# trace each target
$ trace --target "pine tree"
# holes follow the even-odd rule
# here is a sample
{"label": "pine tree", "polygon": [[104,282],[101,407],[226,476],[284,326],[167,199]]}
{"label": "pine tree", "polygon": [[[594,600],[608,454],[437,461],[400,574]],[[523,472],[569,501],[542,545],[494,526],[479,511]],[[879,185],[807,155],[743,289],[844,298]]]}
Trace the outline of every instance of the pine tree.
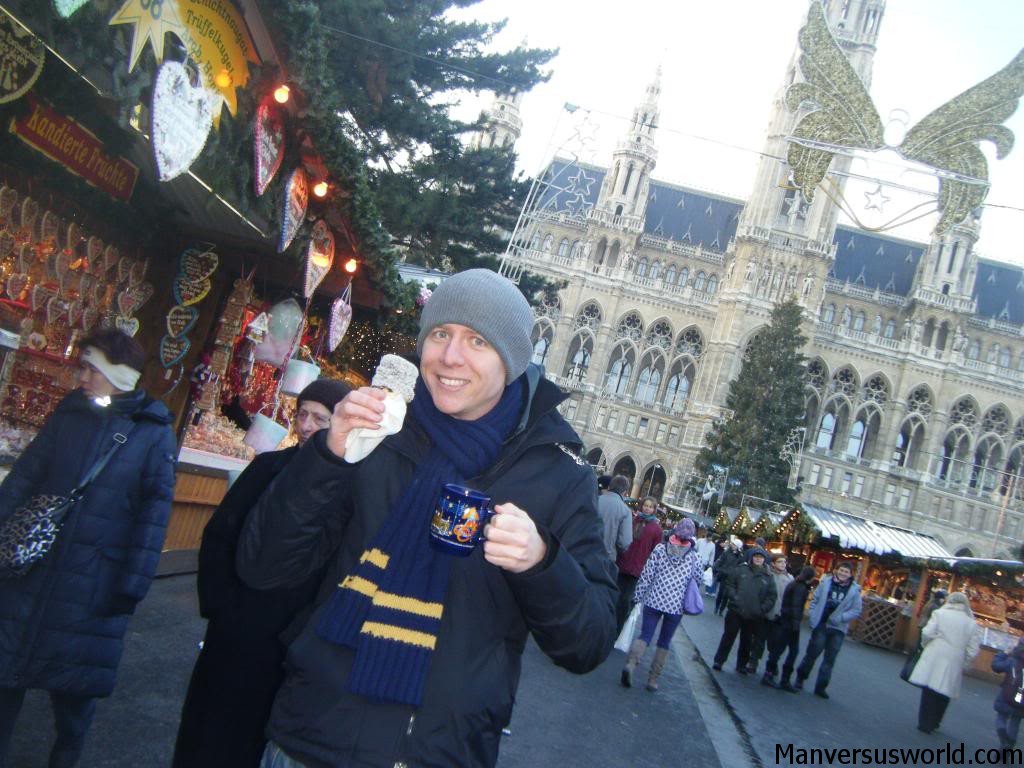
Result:
{"label": "pine tree", "polygon": [[740,493],[787,503],[793,501],[793,491],[787,487],[789,464],[779,456],[791,431],[801,425],[804,408],[804,378],[806,357],[799,352],[807,340],[800,330],[801,308],[795,301],[789,300],[773,308],[770,325],[756,336],[748,346],[739,376],[731,382],[726,404],[732,415],[715,424],[695,462],[695,470],[705,477],[713,465],[728,467],[728,503],[738,502]]}

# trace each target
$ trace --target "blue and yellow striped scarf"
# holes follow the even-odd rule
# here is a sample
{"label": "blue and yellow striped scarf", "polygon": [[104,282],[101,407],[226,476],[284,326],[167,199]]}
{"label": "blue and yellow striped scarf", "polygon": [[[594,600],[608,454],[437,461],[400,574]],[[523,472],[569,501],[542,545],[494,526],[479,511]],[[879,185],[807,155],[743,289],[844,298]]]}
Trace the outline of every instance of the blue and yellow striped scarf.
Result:
{"label": "blue and yellow striped scarf", "polygon": [[325,607],[317,627],[318,635],[330,642],[356,650],[348,681],[351,693],[418,706],[421,702],[426,675],[437,640],[448,582],[451,557],[429,546],[429,524],[444,483],[461,483],[481,475],[495,463],[503,443],[517,425],[523,406],[523,377],[507,386],[501,400],[489,413],[474,422],[455,419],[438,411],[421,379],[417,380],[410,415],[429,437],[432,445],[426,459],[416,467],[412,480],[363,554],[357,567],[341,583]]}

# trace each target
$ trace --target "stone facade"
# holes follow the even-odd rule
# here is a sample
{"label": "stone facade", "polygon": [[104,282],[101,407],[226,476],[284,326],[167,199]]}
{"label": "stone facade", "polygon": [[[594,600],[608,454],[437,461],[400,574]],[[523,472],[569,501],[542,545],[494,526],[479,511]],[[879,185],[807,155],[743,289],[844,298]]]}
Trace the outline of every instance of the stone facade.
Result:
{"label": "stone facade", "polygon": [[[767,323],[773,303],[793,295],[805,308],[808,366],[805,436],[792,477],[802,476],[801,499],[934,535],[952,551],[982,556],[1006,555],[1022,537],[1021,460],[1024,449],[1024,273],[1017,267],[978,259],[973,251],[980,221],[973,217],[931,243],[915,243],[837,225],[838,208],[822,193],[809,204],[786,183],[786,138],[796,118],[783,106],[784,87],[779,91],[770,120],[762,164],[748,201],[737,200],[654,180],[660,71],[634,112],[632,124],[605,168],[555,159],[502,264],[503,272],[513,279],[524,269],[569,282],[556,301],[537,310],[535,361],[543,363],[550,378],[573,393],[563,412],[584,439],[591,463],[633,476],[636,495],[652,491],[670,503],[686,504],[685,490],[695,456],[714,419],[721,417],[729,383],[738,373],[744,348]],[[867,85],[885,2],[869,0],[856,4],[826,3],[829,22],[857,72]],[[800,77],[795,55],[784,82],[788,85]],[[836,156],[832,168],[842,170],[848,161]]]}

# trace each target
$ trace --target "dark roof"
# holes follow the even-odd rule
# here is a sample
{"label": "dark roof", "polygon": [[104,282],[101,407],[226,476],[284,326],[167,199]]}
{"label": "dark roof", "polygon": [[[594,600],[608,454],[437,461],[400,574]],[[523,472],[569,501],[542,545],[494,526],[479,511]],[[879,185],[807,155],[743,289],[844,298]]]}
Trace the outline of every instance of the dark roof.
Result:
{"label": "dark roof", "polygon": [[878,289],[885,292],[907,295],[910,291],[918,263],[925,249],[922,244],[891,237],[886,237],[849,227],[838,226],[834,238],[837,249],[832,274],[835,278],[873,290]]}
{"label": "dark roof", "polygon": [[730,239],[734,236],[743,202],[661,182],[652,181],[649,192],[644,231],[652,235],[724,252]]}
{"label": "dark roof", "polygon": [[975,285],[974,296],[977,302],[977,315],[985,317],[990,317],[1016,324],[1024,323],[1024,270],[1019,266],[979,259]]}

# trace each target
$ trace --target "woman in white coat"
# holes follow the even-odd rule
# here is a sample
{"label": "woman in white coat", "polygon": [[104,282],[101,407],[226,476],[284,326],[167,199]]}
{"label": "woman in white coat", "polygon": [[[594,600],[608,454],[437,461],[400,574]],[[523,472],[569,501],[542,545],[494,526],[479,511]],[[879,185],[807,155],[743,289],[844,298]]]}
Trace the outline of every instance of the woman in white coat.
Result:
{"label": "woman in white coat", "polygon": [[922,688],[918,718],[918,729],[926,733],[931,733],[938,728],[950,700],[957,697],[960,692],[963,670],[979,651],[979,635],[967,594],[956,592],[949,595],[944,605],[933,612],[922,632],[924,649],[908,681]]}

